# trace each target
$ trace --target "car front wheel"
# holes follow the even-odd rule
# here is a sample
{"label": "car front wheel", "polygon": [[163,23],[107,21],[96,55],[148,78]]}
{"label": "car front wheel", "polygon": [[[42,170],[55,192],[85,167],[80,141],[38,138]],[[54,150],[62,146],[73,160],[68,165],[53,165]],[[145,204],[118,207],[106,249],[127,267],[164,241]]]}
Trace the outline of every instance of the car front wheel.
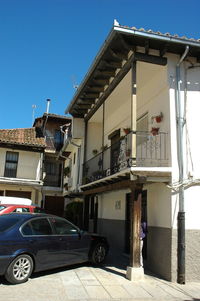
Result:
{"label": "car front wheel", "polygon": [[26,282],[32,273],[33,269],[33,261],[31,257],[29,255],[23,254],[14,259],[9,266],[6,272],[5,277],[7,281],[13,284],[17,284],[21,283]]}
{"label": "car front wheel", "polygon": [[107,253],[107,246],[103,243],[97,243],[93,248],[91,252],[91,262],[94,264],[99,264],[103,263],[106,257]]}

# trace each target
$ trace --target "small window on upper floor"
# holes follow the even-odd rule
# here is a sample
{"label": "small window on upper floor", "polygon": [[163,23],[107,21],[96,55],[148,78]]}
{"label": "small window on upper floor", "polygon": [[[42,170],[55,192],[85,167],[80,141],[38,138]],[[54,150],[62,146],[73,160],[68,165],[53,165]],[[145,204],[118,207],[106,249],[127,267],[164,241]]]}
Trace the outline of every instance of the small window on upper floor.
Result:
{"label": "small window on upper floor", "polygon": [[56,164],[53,162],[45,162],[45,170],[47,175],[56,175]]}
{"label": "small window on upper floor", "polygon": [[9,177],[16,178],[17,172],[18,161],[19,153],[17,152],[13,152],[7,151],[6,154],[5,170],[4,175],[5,177]]}
{"label": "small window on upper floor", "polygon": [[55,143],[55,147],[57,150],[61,148],[63,144],[63,133],[59,130],[55,130],[54,139]]}
{"label": "small window on upper floor", "polygon": [[75,166],[76,160],[76,153],[74,153],[73,159],[73,163]]}

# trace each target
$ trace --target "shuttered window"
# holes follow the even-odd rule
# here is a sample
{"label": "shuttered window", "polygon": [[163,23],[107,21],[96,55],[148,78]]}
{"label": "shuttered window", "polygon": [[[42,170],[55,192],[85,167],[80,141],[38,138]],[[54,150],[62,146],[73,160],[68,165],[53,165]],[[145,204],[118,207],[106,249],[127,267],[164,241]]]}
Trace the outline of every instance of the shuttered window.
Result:
{"label": "shuttered window", "polygon": [[8,152],[10,151],[6,152],[6,158],[5,167],[5,171],[4,176],[7,177],[11,177],[16,178],[17,173],[17,169],[19,153],[17,152]]}

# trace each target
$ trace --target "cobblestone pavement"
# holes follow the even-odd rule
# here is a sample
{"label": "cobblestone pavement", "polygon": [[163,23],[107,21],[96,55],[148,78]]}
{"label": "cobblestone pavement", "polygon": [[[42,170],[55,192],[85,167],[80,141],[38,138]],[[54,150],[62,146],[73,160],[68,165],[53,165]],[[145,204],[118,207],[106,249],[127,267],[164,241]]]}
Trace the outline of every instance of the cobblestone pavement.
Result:
{"label": "cobblestone pavement", "polygon": [[78,265],[74,266],[41,273],[33,274],[29,281],[23,284],[17,285],[9,285],[2,277],[0,280],[0,301],[47,301],[88,300],[90,301],[99,300],[103,301],[108,300],[113,300],[117,301],[122,300],[133,301],[152,300],[165,300],[169,301],[174,300],[195,301],[200,300],[200,283],[188,283],[184,285],[180,285],[176,283],[172,283],[149,275],[145,275],[144,280],[132,282],[126,279],[126,269],[122,267],[117,267],[110,265],[106,265],[101,268],[93,267],[89,265]]}

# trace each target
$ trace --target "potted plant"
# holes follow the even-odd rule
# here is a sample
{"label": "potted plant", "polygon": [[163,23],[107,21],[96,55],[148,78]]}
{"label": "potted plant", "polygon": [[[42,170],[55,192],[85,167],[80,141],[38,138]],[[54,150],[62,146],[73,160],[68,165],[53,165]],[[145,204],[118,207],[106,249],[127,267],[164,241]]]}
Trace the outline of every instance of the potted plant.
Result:
{"label": "potted plant", "polygon": [[155,119],[157,123],[160,123],[163,119],[163,114],[161,111],[160,115],[155,116]]}
{"label": "potted plant", "polygon": [[92,153],[93,153],[94,156],[97,155],[98,151],[97,149],[93,149]]}
{"label": "potted plant", "polygon": [[156,127],[152,127],[151,132],[152,135],[154,136],[158,135],[159,130],[160,129]]}
{"label": "potted plant", "polygon": [[68,166],[64,168],[64,174],[65,178],[67,175],[68,177],[71,171],[70,167]]}
{"label": "potted plant", "polygon": [[123,129],[125,134],[126,134],[126,135],[130,133],[130,128],[128,127],[129,128],[125,128]]}

